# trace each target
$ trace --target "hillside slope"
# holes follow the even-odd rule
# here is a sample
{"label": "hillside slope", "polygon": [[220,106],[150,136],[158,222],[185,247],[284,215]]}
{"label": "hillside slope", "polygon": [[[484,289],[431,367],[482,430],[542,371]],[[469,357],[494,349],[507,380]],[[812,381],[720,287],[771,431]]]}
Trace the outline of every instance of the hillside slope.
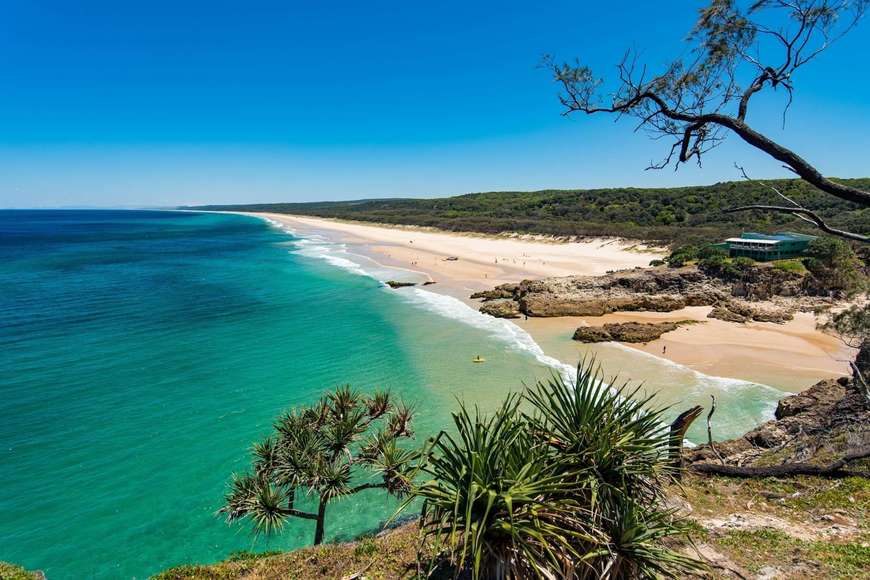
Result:
{"label": "hillside slope", "polygon": [[[791,215],[750,212],[729,215],[724,209],[755,203],[779,204],[783,201],[766,186],[773,185],[800,203],[815,210],[832,225],[870,234],[870,211],[818,192],[800,180],[776,180],[762,182],[726,182],[713,185],[662,189],[621,188],[580,190],[547,190],[531,192],[490,192],[431,199],[376,199],[340,202],[290,203],[200,206],[192,209],[262,211],[407,225],[428,226],[448,230],[486,233],[517,232],[564,236],[614,235],[638,239],[675,243],[716,239],[747,229],[813,231],[812,227]],[[841,180],[855,186],[870,190],[870,178]]]}

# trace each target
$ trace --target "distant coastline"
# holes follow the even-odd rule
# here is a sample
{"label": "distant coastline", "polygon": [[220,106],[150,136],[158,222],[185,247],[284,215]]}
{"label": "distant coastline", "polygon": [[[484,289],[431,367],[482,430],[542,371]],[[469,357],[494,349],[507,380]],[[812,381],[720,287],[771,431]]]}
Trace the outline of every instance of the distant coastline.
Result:
{"label": "distant coastline", "polygon": [[[477,308],[477,303],[469,299],[471,293],[505,283],[575,274],[597,275],[609,271],[642,267],[663,254],[662,249],[619,238],[598,238],[577,242],[554,243],[538,236],[496,236],[440,231],[436,229],[363,223],[343,220],[258,212],[240,212],[277,222],[301,234],[323,235],[348,245],[350,250],[386,266],[408,272],[410,279],[435,281],[426,289],[458,298]],[[614,313],[594,323],[621,321],[656,322],[685,319],[704,321],[642,345],[619,345],[688,367],[706,375],[736,379],[771,385],[786,392],[798,392],[820,380],[849,374],[847,359],[850,355],[839,341],[815,328],[815,319],[811,314],[801,313],[785,324],[757,322],[740,325],[706,319],[707,309],[694,307],[670,313]],[[517,320],[513,322],[531,334],[548,354],[570,364],[587,352],[598,354],[602,347],[577,344],[569,339],[576,327],[588,321],[568,316],[564,318]]]}

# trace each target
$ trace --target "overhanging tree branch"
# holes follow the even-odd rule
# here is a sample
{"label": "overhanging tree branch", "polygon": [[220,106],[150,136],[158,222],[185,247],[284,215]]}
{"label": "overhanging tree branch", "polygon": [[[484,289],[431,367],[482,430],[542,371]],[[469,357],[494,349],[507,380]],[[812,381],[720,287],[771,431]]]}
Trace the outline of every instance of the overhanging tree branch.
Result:
{"label": "overhanging tree branch", "polygon": [[[700,13],[700,17],[689,38],[695,45],[688,60],[678,59],[669,64],[662,74],[649,79],[645,66],[636,74],[637,57],[629,51],[617,67],[618,81],[610,88],[579,61],[573,64],[556,64],[550,57],[546,61],[563,90],[560,99],[566,116],[574,113],[597,114],[601,113],[636,117],[638,125],[656,139],[666,136],[670,146],[662,162],[650,164],[649,168],[661,169],[673,163],[675,167],[694,159],[700,164],[703,156],[721,143],[727,134],[732,133],[759,151],[780,162],[783,167],[824,193],[862,207],[870,207],[870,191],[835,181],[825,176],[811,163],[794,151],[755,129],[748,120],[752,99],[761,92],[782,89],[787,97],[783,115],[788,109],[794,96],[796,72],[856,26],[870,4],[870,0],[713,0]],[[812,210],[797,206],[787,210],[829,233],[867,243],[867,237],[830,227]]]}
{"label": "overhanging tree branch", "polygon": [[820,229],[827,233],[841,237],[865,243],[870,242],[870,237],[859,234],[846,231],[831,227],[825,223],[820,216],[814,212],[805,208],[799,207],[780,206],[770,205],[760,205],[756,204],[729,209],[725,210],[725,213],[733,213],[752,210],[769,211],[784,213],[788,213],[806,217]]}

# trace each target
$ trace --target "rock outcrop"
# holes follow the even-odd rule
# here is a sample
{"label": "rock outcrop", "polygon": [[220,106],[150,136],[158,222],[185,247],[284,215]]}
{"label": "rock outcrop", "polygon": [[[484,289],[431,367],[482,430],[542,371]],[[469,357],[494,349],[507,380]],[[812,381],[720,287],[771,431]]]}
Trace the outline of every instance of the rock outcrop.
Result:
{"label": "rock outcrop", "polygon": [[717,306],[708,314],[708,318],[720,319],[725,321],[742,323],[750,321],[782,323],[793,319],[793,313],[787,310],[773,306],[761,306],[733,300],[729,300],[721,303]]}
{"label": "rock outcrop", "polygon": [[[695,267],[678,268],[641,268],[610,273],[602,276],[575,276],[524,281],[518,284],[504,284],[493,289],[474,293],[471,297],[486,302],[497,300],[511,300],[517,303],[517,312],[532,317],[599,316],[618,311],[673,312],[689,306],[713,306],[709,317],[732,322],[760,321],[781,323],[792,319],[794,310],[817,306],[818,298],[794,297],[800,290],[799,277],[795,280],[795,274],[767,267],[757,267],[743,280],[728,282],[707,274]],[[501,310],[514,317],[514,309],[501,305],[497,308],[487,308],[496,317]],[[761,303],[756,300],[762,296],[771,301]]]}
{"label": "rock outcrop", "polygon": [[480,312],[489,315],[500,318],[519,318],[521,315],[517,302],[505,299],[501,299],[497,300],[489,301],[480,306]]}
{"label": "rock outcrop", "polygon": [[630,343],[646,343],[658,339],[662,334],[673,331],[685,324],[691,324],[696,321],[685,320],[674,322],[669,321],[658,323],[641,323],[637,322],[611,323],[605,324],[601,327],[587,326],[577,328],[573,336],[574,340],[586,343],[591,343],[615,341]]}
{"label": "rock outcrop", "polygon": [[410,282],[405,282],[390,280],[384,283],[394,289],[406,287],[416,286],[416,283]]}
{"label": "rock outcrop", "polygon": [[724,461],[726,465],[751,466],[770,466],[788,463],[817,463],[825,465],[853,450],[870,445],[870,399],[853,378],[827,379],[796,395],[786,397],[780,401],[775,412],[775,418],[753,429],[740,438],[715,443],[715,451],[706,444],[686,451],[687,463]]}

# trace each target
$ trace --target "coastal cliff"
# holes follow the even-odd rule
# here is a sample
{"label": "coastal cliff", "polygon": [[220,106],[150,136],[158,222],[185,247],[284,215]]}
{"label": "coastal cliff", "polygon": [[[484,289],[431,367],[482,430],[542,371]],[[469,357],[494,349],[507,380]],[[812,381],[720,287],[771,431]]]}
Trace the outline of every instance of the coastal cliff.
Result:
{"label": "coastal cliff", "polygon": [[799,463],[824,467],[841,458],[870,447],[870,396],[857,378],[842,377],[822,381],[798,394],[786,397],[779,402],[773,419],[758,426],[739,438],[700,446],[686,451],[685,458],[688,464],[713,463],[723,465],[747,467],[768,467]]}

